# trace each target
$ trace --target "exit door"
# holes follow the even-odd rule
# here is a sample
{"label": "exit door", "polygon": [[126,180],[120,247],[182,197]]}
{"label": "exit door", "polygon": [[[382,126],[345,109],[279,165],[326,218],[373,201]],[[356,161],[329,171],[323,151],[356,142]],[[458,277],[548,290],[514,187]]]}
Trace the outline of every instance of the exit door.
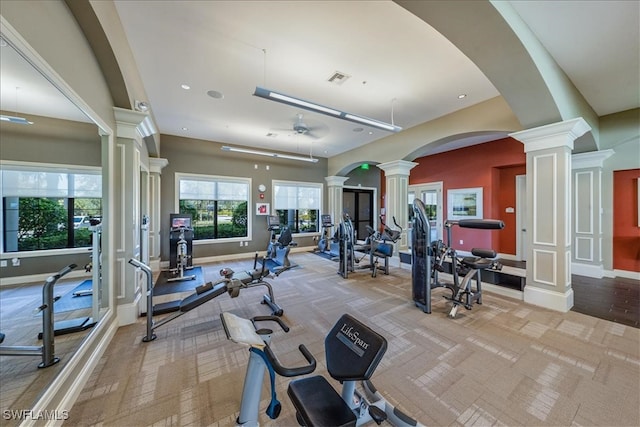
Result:
{"label": "exit door", "polygon": [[374,227],[374,194],[373,190],[357,189],[351,189],[343,188],[343,212],[348,214],[351,219],[357,238],[363,240],[368,236],[366,226]]}

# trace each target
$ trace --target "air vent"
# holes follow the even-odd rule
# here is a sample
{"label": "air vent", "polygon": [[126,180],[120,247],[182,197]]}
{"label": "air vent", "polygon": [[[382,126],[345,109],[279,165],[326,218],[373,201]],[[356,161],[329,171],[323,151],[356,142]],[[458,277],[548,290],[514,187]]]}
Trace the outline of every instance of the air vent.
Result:
{"label": "air vent", "polygon": [[338,85],[340,85],[350,78],[351,76],[348,75],[344,73],[337,71],[336,71],[326,80],[329,82]]}

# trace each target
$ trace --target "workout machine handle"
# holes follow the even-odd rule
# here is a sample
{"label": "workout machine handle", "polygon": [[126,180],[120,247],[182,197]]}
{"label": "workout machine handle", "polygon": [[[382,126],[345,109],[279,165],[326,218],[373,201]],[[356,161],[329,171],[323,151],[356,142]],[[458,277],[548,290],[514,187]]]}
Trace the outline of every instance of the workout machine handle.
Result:
{"label": "workout machine handle", "polygon": [[288,333],[290,329],[289,328],[279,317],[275,316],[256,316],[252,318],[251,317],[252,324],[253,323],[256,330],[260,329],[256,326],[256,322],[263,321],[273,321],[279,324],[283,331]]}
{"label": "workout machine handle", "polygon": [[43,301],[42,305],[33,310],[32,314],[35,316],[36,315],[48,308],[53,307],[53,303],[60,297],[57,298],[53,296],[53,287],[58,280],[70,272],[78,266],[75,264],[70,264],[62,269],[58,272],[53,275],[49,276],[45,281],[43,289]]}
{"label": "workout machine handle", "polygon": [[309,364],[309,365],[292,368],[282,366],[269,346],[265,346],[264,351],[275,372],[284,377],[293,377],[308,374],[314,371],[316,367],[316,360],[306,347],[301,343],[298,348]]}
{"label": "workout machine handle", "polygon": [[51,276],[46,279],[46,282],[55,282],[70,272],[78,266],[75,264],[71,264],[65,267],[55,274]]}

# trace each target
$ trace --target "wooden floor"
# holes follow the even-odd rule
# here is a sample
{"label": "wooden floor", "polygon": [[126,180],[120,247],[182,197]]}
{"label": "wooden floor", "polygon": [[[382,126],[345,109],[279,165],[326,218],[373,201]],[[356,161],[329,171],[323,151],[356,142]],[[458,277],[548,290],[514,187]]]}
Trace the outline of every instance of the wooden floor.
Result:
{"label": "wooden floor", "polygon": [[571,310],[576,312],[638,328],[640,328],[640,286],[637,280],[621,278],[606,278],[598,279],[582,276],[572,275],[572,286],[574,293],[574,305]]}
{"label": "wooden floor", "polygon": [[[584,276],[572,275],[572,287],[574,294],[574,305],[571,310],[576,312],[638,328],[640,328],[640,283],[636,280],[618,277],[614,278],[592,278]],[[509,266],[526,269],[526,262],[500,259],[500,262]]]}

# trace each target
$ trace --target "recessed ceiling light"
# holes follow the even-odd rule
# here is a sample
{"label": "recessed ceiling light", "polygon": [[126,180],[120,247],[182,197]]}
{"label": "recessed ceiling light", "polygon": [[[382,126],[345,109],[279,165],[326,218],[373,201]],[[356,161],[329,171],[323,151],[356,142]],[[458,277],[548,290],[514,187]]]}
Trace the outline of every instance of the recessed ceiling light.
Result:
{"label": "recessed ceiling light", "polygon": [[224,97],[224,96],[221,92],[213,90],[210,90],[206,93],[211,97],[217,99],[223,99]]}
{"label": "recessed ceiling light", "polygon": [[181,128],[183,131],[187,131],[189,129],[187,127],[183,127]]}
{"label": "recessed ceiling light", "polygon": [[458,94],[458,99],[462,99],[467,97],[467,94],[460,94],[459,96]]}
{"label": "recessed ceiling light", "polygon": [[181,87],[181,88],[185,90],[189,90],[191,88],[190,86],[186,84],[182,84]]}

